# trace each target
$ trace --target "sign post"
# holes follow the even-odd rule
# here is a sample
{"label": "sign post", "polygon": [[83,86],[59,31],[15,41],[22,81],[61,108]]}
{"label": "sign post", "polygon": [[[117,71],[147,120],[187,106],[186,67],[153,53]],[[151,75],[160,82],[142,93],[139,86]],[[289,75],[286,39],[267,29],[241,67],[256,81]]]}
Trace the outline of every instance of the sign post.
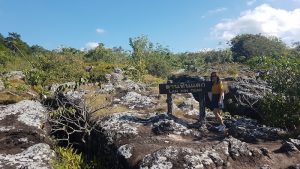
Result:
{"label": "sign post", "polygon": [[199,121],[203,123],[205,123],[205,115],[206,117],[205,108],[205,93],[201,92],[203,93],[199,93],[200,100],[199,103]]}
{"label": "sign post", "polygon": [[[166,100],[168,107],[168,112],[166,113],[171,114],[172,114],[173,110],[173,102],[172,95],[173,94],[169,93],[167,95],[167,100]],[[173,82],[174,81],[170,80],[166,83],[168,84],[172,84]]]}
{"label": "sign post", "polygon": [[179,93],[192,93],[198,95],[200,99],[199,104],[199,120],[202,124],[204,122],[205,118],[205,95],[207,92],[210,85],[210,82],[206,81],[196,82],[176,83],[172,83],[174,82],[170,80],[166,83],[168,84],[159,84],[159,93],[162,94],[167,94],[167,101],[166,99],[168,106],[168,114],[172,114],[173,112],[172,94]]}

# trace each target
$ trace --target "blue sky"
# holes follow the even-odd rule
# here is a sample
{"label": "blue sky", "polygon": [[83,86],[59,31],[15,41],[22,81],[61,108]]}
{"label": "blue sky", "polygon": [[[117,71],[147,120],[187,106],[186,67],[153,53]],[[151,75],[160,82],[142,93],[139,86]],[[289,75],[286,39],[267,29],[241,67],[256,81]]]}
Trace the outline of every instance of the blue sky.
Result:
{"label": "blue sky", "polygon": [[61,46],[70,47],[74,47],[79,49],[95,47],[98,42],[104,43],[108,47],[121,46],[126,49],[130,49],[128,43],[130,37],[136,37],[142,35],[147,35],[151,42],[158,43],[168,47],[174,52],[197,51],[205,49],[213,49],[226,47],[226,41],[238,34],[243,33],[259,33],[278,36],[288,43],[300,40],[300,0],[183,0],[68,0],[0,0],[0,32],[5,36],[10,32],[16,32],[22,35],[22,39],[31,45],[36,44],[40,45],[48,49],[55,49]]}

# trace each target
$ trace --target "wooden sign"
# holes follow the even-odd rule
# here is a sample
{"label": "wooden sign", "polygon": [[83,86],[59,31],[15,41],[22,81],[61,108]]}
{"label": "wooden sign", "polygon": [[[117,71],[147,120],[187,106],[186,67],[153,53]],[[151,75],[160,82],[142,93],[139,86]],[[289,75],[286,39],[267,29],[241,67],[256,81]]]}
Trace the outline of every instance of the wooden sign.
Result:
{"label": "wooden sign", "polygon": [[205,124],[205,95],[209,90],[211,87],[211,82],[207,81],[197,82],[189,82],[177,83],[173,83],[170,79],[167,84],[159,84],[159,93],[162,94],[167,94],[167,99],[166,101],[168,105],[168,114],[172,114],[173,110],[173,103],[172,94],[179,93],[191,93],[198,94],[200,99],[199,104],[199,121],[201,124]]}
{"label": "wooden sign", "polygon": [[206,92],[208,89],[210,85],[210,82],[204,81],[202,82],[195,82],[177,83],[159,84],[159,93],[162,94],[167,94],[184,93],[193,93]]}

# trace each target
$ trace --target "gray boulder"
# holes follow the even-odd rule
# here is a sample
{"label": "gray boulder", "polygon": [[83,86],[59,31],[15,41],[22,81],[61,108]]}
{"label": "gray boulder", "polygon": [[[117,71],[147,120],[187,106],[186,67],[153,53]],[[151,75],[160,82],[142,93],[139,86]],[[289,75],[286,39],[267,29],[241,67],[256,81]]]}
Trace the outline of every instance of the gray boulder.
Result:
{"label": "gray boulder", "polygon": [[226,125],[229,129],[229,134],[246,142],[257,142],[260,140],[275,140],[280,138],[279,134],[283,134],[288,132],[284,130],[279,128],[264,126],[257,122],[257,120],[242,117],[237,119],[232,118],[230,119],[226,119],[225,122]]}
{"label": "gray boulder", "polygon": [[1,144],[0,151],[0,168],[29,168],[33,169],[38,168],[51,168],[50,159],[54,156],[54,152],[50,148],[49,144],[51,144],[50,138],[47,135],[46,129],[47,111],[45,107],[41,103],[34,101],[27,100],[23,100],[23,101],[5,106],[0,107],[1,112],[0,115],[0,137],[1,135],[0,144]]}
{"label": "gray boulder", "polygon": [[[234,165],[236,161],[251,161],[255,160],[256,162],[263,161],[265,157],[260,149],[239,140],[233,137],[225,137],[222,139],[205,139],[205,133],[194,128],[187,122],[167,114],[157,114],[137,113],[128,112],[124,113],[118,113],[99,119],[97,130],[101,131],[101,140],[107,140],[107,142],[94,143],[103,148],[100,150],[107,157],[113,158],[114,163],[108,161],[106,165],[112,168],[188,168],[215,168]],[[244,166],[249,166],[254,165],[251,163],[245,163]]]}
{"label": "gray boulder", "polygon": [[10,71],[12,72],[4,73],[2,76],[11,80],[25,80],[25,76],[22,71]]}
{"label": "gray boulder", "polygon": [[294,144],[297,148],[299,151],[300,149],[300,140],[298,139],[291,139],[290,137],[289,142],[290,142]]}
{"label": "gray boulder", "polygon": [[149,107],[154,105],[154,99],[150,97],[146,96],[144,96],[136,92],[132,91],[127,93],[126,94],[126,95],[122,97],[121,96],[120,104],[126,105],[130,107],[129,108],[133,109],[134,108],[142,108]]}
{"label": "gray boulder", "polygon": [[[224,83],[228,86],[228,90],[225,94],[224,103],[225,111],[235,114],[241,115],[245,115],[259,119],[261,118],[259,112],[259,106],[264,95],[271,90],[265,81],[255,79],[246,77],[240,77],[235,79],[231,78],[225,78]],[[180,76],[175,76],[170,79],[175,83],[184,82],[200,82],[210,80],[200,76],[194,76],[182,75]],[[206,96],[206,107],[210,108],[211,107],[208,96]],[[199,102],[200,99],[197,93],[193,93],[194,98]]]}
{"label": "gray boulder", "polygon": [[242,115],[246,115],[254,118],[259,119],[261,118],[259,107],[261,100],[267,92],[268,92],[272,91],[265,81],[253,79],[251,78],[238,78],[234,81],[230,82],[228,82],[228,87],[229,91],[225,96],[224,105],[225,103],[225,109],[230,112],[234,114]]}
{"label": "gray boulder", "polygon": [[29,147],[23,151],[19,153],[15,154],[0,154],[0,168],[13,168],[20,169],[18,168],[38,169],[36,168],[43,169],[50,169],[52,168],[49,162],[54,156],[55,155],[53,150],[51,150],[50,146],[47,144],[43,143],[39,143],[38,144],[34,144],[34,145]]}
{"label": "gray boulder", "polygon": [[299,151],[295,145],[291,142],[287,141],[284,141],[282,145],[279,150],[280,151],[286,153],[295,152]]}

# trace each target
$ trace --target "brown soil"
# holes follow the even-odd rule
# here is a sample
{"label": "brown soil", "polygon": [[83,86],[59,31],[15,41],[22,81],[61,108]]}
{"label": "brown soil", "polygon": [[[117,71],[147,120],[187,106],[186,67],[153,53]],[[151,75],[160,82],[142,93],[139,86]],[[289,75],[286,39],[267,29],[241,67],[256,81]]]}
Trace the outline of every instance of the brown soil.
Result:
{"label": "brown soil", "polygon": [[[43,130],[28,126],[18,121],[16,115],[9,115],[4,119],[0,120],[1,127],[6,127],[11,129],[7,131],[0,131],[0,154],[15,154],[19,153],[23,151],[27,148],[35,144],[44,142],[49,143],[50,143],[50,141],[44,137],[45,133]],[[24,141],[24,138],[28,138],[26,139]]]}
{"label": "brown soil", "polygon": [[[139,128],[140,134],[137,138],[125,139],[120,140],[117,144],[119,145],[130,144],[134,144],[134,147],[132,151],[132,157],[128,162],[129,166],[133,167],[137,165],[145,156],[145,155],[150,154],[162,148],[165,148],[170,146],[175,147],[186,147],[194,149],[199,149],[204,151],[209,149],[216,145],[222,141],[229,136],[226,131],[222,133],[210,131],[204,133],[199,137],[193,137],[183,136],[172,134],[168,134],[156,135],[151,131],[149,126],[143,126]],[[290,166],[300,163],[300,151],[292,154],[276,153],[282,144],[282,140],[270,141],[265,141],[261,140],[254,144],[248,143],[250,146],[258,148],[258,149],[265,148],[269,151],[269,156],[263,156],[262,158],[248,157],[240,157],[236,160],[228,157],[228,166],[223,166],[223,168],[243,169],[247,169],[258,168],[265,165],[265,164],[269,165],[272,169],[287,168]],[[208,121],[208,125],[215,125],[213,121]],[[175,169],[177,164],[173,164]],[[176,162],[180,163],[180,159]]]}

